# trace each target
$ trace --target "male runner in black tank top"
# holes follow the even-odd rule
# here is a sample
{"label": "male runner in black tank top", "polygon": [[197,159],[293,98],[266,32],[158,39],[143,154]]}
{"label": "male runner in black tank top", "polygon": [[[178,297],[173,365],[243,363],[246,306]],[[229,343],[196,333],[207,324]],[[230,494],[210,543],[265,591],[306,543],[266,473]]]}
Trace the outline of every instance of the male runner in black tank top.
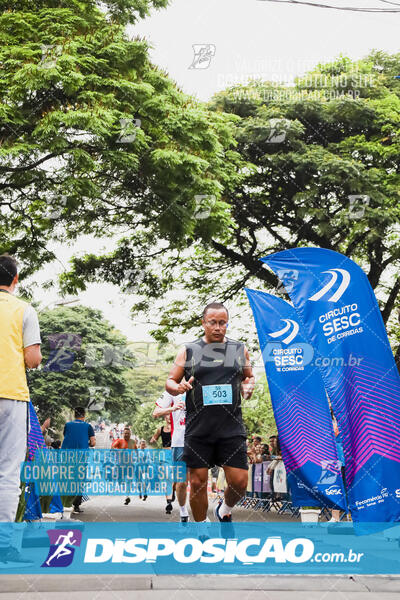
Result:
{"label": "male runner in black tank top", "polygon": [[185,443],[183,459],[186,463],[189,471],[190,489],[190,504],[195,521],[206,521],[208,502],[207,488],[209,468],[218,465],[224,468],[227,485],[224,498],[216,509],[216,515],[220,521],[231,522],[231,512],[233,507],[246,492],[248,480],[247,466],[246,435],[241,412],[241,396],[245,399],[251,398],[254,388],[254,378],[247,349],[243,343],[226,338],[225,334],[228,322],[228,312],[222,303],[211,303],[204,309],[202,321],[205,336],[184,346],[179,352],[166,384],[166,390],[173,395],[186,393],[186,424]]}

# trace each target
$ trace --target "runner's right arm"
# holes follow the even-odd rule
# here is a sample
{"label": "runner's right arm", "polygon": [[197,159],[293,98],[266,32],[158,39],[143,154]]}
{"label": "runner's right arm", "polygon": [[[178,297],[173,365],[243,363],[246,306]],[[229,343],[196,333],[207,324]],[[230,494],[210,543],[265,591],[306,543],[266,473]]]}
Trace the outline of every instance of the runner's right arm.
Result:
{"label": "runner's right arm", "polygon": [[166,384],[166,391],[175,396],[182,394],[192,389],[192,383],[194,379],[193,375],[188,381],[185,380],[184,375],[184,368],[186,361],[186,349],[184,346],[178,353],[169,374]]}

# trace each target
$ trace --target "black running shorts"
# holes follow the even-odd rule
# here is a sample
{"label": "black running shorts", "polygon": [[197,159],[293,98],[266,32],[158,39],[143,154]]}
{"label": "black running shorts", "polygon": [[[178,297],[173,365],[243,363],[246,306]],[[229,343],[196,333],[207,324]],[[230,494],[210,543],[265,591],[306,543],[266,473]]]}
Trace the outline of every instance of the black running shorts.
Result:
{"label": "black running shorts", "polygon": [[186,436],[184,449],[183,458],[188,468],[205,468],[209,469],[216,465],[221,466],[229,466],[248,470],[246,436],[236,436],[228,438],[221,438],[214,440],[210,440],[204,437]]}

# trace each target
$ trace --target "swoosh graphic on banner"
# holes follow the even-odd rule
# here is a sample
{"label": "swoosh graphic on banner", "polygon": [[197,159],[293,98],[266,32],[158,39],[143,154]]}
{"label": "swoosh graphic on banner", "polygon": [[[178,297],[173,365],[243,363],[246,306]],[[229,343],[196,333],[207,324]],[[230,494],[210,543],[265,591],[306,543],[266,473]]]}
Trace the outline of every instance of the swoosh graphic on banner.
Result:
{"label": "swoosh graphic on banner", "polygon": [[281,337],[287,332],[288,332],[291,327],[293,327],[292,331],[287,337],[282,340],[283,343],[288,344],[296,337],[299,331],[299,327],[298,323],[290,319],[281,319],[287,324],[280,330],[275,332],[269,333],[270,337],[275,338]]}
{"label": "swoosh graphic on banner", "polygon": [[338,273],[342,274],[342,282],[338,288],[328,300],[328,301],[335,302],[340,299],[343,294],[347,288],[350,282],[350,276],[349,272],[343,269],[336,268],[338,269],[333,269],[321,272],[331,274],[331,280],[318,292],[309,298],[310,301],[317,301],[321,299],[333,286],[336,282],[338,278]]}

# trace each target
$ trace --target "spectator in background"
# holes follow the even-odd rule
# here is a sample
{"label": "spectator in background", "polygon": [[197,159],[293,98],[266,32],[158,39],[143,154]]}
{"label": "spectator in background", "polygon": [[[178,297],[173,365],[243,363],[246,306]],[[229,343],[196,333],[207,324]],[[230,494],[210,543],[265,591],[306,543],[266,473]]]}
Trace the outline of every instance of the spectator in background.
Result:
{"label": "spectator in background", "polygon": [[278,436],[276,435],[272,435],[269,439],[269,447],[271,456],[274,457],[277,453],[277,448]]}
{"label": "spectator in background", "polygon": [[[138,449],[141,450],[145,450],[147,446],[146,440],[142,439],[139,441],[139,445]],[[139,494],[139,498],[143,500],[144,501],[146,501],[147,497],[147,495],[146,494],[142,496],[142,494]]]}
{"label": "spectator in background", "polygon": [[277,460],[282,460],[281,451],[280,445],[279,436],[275,436],[275,444],[274,449],[273,458]]}
{"label": "spectator in background", "polygon": [[271,460],[270,452],[268,444],[262,444],[262,453],[261,458],[262,456],[262,462],[265,462]]}
{"label": "spectator in background", "polygon": [[50,426],[51,420],[50,418],[47,418],[43,423],[41,426],[41,430],[43,435],[45,434]]}
{"label": "spectator in background", "polygon": [[256,463],[260,463],[271,460],[271,457],[268,444],[264,444],[260,442],[255,444],[254,451],[255,460],[253,461]]}
{"label": "spectator in background", "polygon": [[[112,442],[111,449],[137,449],[137,445],[135,440],[131,439],[131,430],[129,426],[125,426],[123,433],[123,437],[117,439]],[[131,502],[130,497],[129,496],[125,498],[124,504],[127,505]]]}
{"label": "spectator in background", "polygon": [[[160,436],[163,449],[164,448],[171,448],[172,438],[172,431],[170,417],[169,415],[164,417],[164,425],[158,428],[150,440],[150,444],[155,444]],[[175,499],[175,489],[174,487],[170,498],[166,494],[166,503],[167,501],[166,510],[166,514],[171,514],[173,508],[172,503]]]}
{"label": "spectator in background", "polygon": [[254,455],[255,449],[254,444],[255,444],[254,440],[254,436],[251,436],[246,442],[247,450],[246,450],[249,463],[252,464],[254,463]]}
{"label": "spectator in background", "polygon": [[260,442],[256,442],[254,446],[254,463],[261,463],[262,461],[262,451],[263,447],[261,441]]}
{"label": "spectator in background", "polygon": [[131,430],[129,426],[126,426],[123,431],[123,437],[117,439],[112,442],[111,448],[116,449],[137,449],[137,445],[134,439],[131,438]]}
{"label": "spectator in background", "polygon": [[250,463],[254,464],[263,462],[264,459],[262,457],[264,453],[264,446],[262,443],[262,438],[257,435],[252,435],[250,439],[251,440],[247,445],[247,453]]}
{"label": "spectator in background", "polygon": [[[40,348],[41,341],[39,324],[36,312],[27,302],[21,300],[13,295],[18,282],[17,261],[12,257],[4,253],[0,258],[0,521],[12,523],[15,519],[20,493],[20,464],[25,458],[27,443],[27,431],[29,403],[29,392],[25,368],[38,368],[42,359]],[[9,562],[30,565],[29,561],[23,560],[16,549],[10,546],[10,539],[4,526],[0,536],[0,563],[5,567]]]}
{"label": "spectator in background", "polygon": [[155,444],[161,436],[162,448],[171,448],[172,435],[171,424],[169,416],[164,417],[164,425],[158,428],[150,440],[150,444]]}
{"label": "spectator in background", "polygon": [[270,436],[270,448],[271,446],[271,438],[274,438],[272,446],[273,450],[271,453],[273,459],[271,463],[267,468],[267,472],[270,476],[270,482],[271,490],[274,491],[273,481],[274,479],[274,471],[279,462],[282,458],[280,449],[279,436]]}
{"label": "spectator in background", "polygon": [[[153,412],[153,418],[162,417],[170,420],[172,434],[171,443],[173,463],[175,463],[182,460],[184,448],[184,443],[186,424],[185,394],[174,396],[165,391],[156,403],[156,407]],[[177,495],[180,512],[180,521],[184,523],[188,522],[189,516],[186,504],[187,496],[187,477],[185,482],[174,482],[173,485],[171,498],[167,497],[166,513],[171,515],[172,509],[172,503],[175,497],[175,490]]]}
{"label": "spectator in background", "polygon": [[263,442],[261,437],[256,435],[252,435],[251,438],[251,446],[253,451],[254,451],[257,445]]}
{"label": "spectator in background", "polygon": [[[96,445],[96,440],[93,428],[89,423],[85,422],[85,409],[82,407],[76,407],[74,413],[75,418],[74,421],[67,422],[64,427],[64,439],[61,447],[62,449],[85,450]],[[80,495],[74,497],[73,501],[74,513],[81,513],[83,512],[80,506],[82,502],[82,496]]]}

